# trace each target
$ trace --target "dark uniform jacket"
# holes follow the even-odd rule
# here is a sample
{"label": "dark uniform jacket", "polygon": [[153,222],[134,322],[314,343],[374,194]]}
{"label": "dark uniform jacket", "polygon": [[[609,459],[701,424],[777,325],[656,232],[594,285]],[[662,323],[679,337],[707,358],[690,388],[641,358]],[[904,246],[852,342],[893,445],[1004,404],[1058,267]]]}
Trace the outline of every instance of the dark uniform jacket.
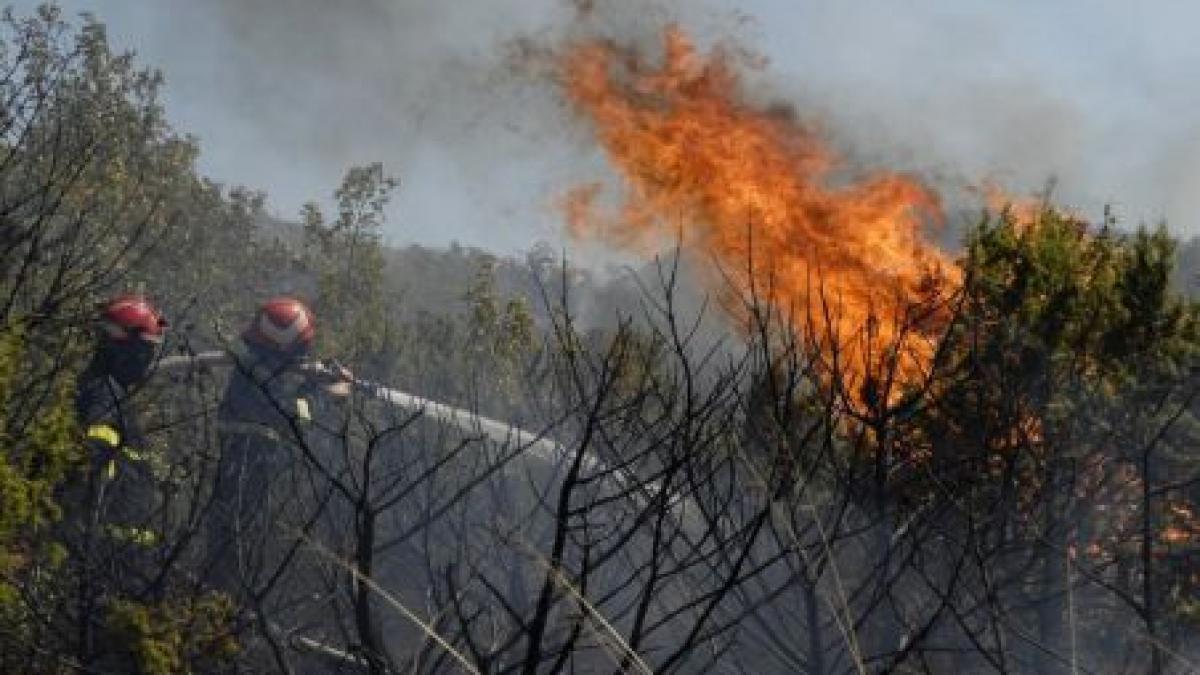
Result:
{"label": "dark uniform jacket", "polygon": [[161,542],[153,526],[156,491],[152,473],[146,460],[146,444],[133,413],[129,390],[110,374],[99,354],[78,380],[75,404],[77,420],[84,431],[86,458],[82,473],[62,485],[59,500],[65,515],[56,527],[79,576],[77,612],[81,628],[78,650],[90,658],[104,649],[104,641],[99,639],[94,618],[103,611],[106,595],[134,595],[143,591],[145,582],[151,577],[150,557]]}
{"label": "dark uniform jacket", "polygon": [[281,514],[273,496],[286,481],[289,471],[304,461],[304,453],[310,451],[319,387],[299,367],[299,362],[281,359],[268,352],[243,344],[233,350],[234,368],[218,409],[218,428],[221,450],[208,529],[209,580],[217,587],[232,591],[249,581],[270,557],[274,547],[271,542]]}
{"label": "dark uniform jacket", "polygon": [[123,444],[142,446],[144,439],[130,408],[127,389],[96,366],[88,368],[80,378],[75,402],[77,416],[86,433],[89,443],[103,450],[110,450],[115,454]]}
{"label": "dark uniform jacket", "polygon": [[105,524],[110,533],[148,545],[154,537],[146,525],[153,507],[154,495],[153,476],[147,461],[147,445],[132,409],[129,391],[95,363],[80,377],[75,401],[77,418],[85,432],[87,455],[87,503],[70,505],[96,512],[89,515],[95,521]]}
{"label": "dark uniform jacket", "polygon": [[264,350],[243,344],[231,354],[235,361],[234,369],[219,406],[218,415],[219,430],[222,435],[239,434],[259,435],[276,444],[299,443],[312,421],[318,390],[310,378],[299,371],[297,362],[281,359]]}

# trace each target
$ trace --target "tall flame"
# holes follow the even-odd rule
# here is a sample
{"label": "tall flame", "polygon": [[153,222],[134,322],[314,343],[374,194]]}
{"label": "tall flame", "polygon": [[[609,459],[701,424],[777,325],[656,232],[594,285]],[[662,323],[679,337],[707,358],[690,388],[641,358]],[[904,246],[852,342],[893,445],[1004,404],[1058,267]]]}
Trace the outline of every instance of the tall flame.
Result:
{"label": "tall flame", "polygon": [[945,254],[922,237],[923,225],[943,218],[938,197],[917,181],[896,173],[880,171],[842,180],[838,158],[816,131],[773,108],[751,104],[743,94],[735,68],[721,50],[701,56],[681,30],[665,30],[662,63],[649,65],[637,53],[602,42],[578,43],[564,54],[561,68],[567,100],[594,126],[596,137],[624,183],[625,201],[619,212],[605,216],[597,207],[598,186],[579,187],[568,199],[567,218],[574,234],[600,236],[626,247],[642,247],[657,237],[678,235],[681,246],[715,262],[743,297],[752,292],[789,316],[794,328],[812,333],[819,326],[825,346],[838,346],[843,380],[865,383],[883,353],[895,355],[892,366],[902,378],[915,378],[926,369],[933,355],[932,336],[947,318],[939,301],[959,283],[960,270]]}

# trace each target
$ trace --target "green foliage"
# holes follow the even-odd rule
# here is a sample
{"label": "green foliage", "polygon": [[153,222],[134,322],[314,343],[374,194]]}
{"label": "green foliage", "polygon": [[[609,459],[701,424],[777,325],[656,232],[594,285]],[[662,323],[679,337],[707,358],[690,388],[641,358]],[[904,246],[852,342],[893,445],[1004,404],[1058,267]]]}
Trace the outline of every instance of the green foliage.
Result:
{"label": "green foliage", "polygon": [[[386,208],[397,183],[377,164],[351,168],[336,191],[332,220],[312,203],[303,209],[303,230],[270,221],[260,192],[224,188],[196,174],[197,143],[170,130],[157,99],[162,77],[109,50],[102,25],[89,18],[75,31],[51,8],[25,20],[8,13],[0,24],[0,102],[44,96],[39,106],[6,104],[0,119],[0,297],[10,298],[0,313],[0,581],[0,670],[65,671],[80,646],[73,644],[78,583],[87,575],[100,589],[106,669],[155,673],[214,670],[240,658],[231,598],[202,591],[190,576],[201,567],[195,544],[211,484],[213,380],[159,381],[138,411],[153,419],[154,488],[164,507],[156,516],[163,545],[120,548],[156,585],[139,594],[66,556],[55,523],[60,514],[54,498],[79,460],[70,375],[81,366],[80,343],[95,300],[118,288],[142,285],[164,303],[178,338],[205,350],[240,329],[255,304],[270,293],[297,293],[315,305],[320,352],[345,359],[364,376],[506,419],[543,404],[528,375],[549,362],[603,356],[616,404],[642,416],[668,417],[687,385],[671,367],[671,343],[627,324],[608,332],[563,326],[554,354],[542,360],[539,317],[527,298],[554,273],[553,255],[543,249],[523,264],[474,250],[388,249],[382,237]],[[929,389],[912,394],[913,406],[887,418],[879,435],[898,449],[880,474],[914,517],[938,511],[948,533],[975,527],[978,542],[1023,558],[1007,572],[1029,600],[1040,582],[1057,594],[1053,563],[1085,528],[1114,527],[1135,542],[1127,523],[1101,523],[1086,511],[1108,495],[1081,491],[1083,467],[1159,467],[1137,475],[1161,530],[1168,505],[1185,513],[1200,503],[1195,446],[1200,428],[1190,414],[1171,417],[1195,379],[1190,370],[1200,344],[1198,310],[1172,291],[1174,243],[1162,228],[1121,235],[1108,226],[1096,231],[1048,207],[1029,225],[1005,216],[987,219],[967,237],[961,305],[941,347]],[[791,462],[810,461],[801,427],[829,412],[802,387],[779,395],[768,379],[750,385],[765,411],[787,395],[803,400],[778,418],[746,415],[765,445],[796,444]],[[1145,570],[1175,618],[1195,622],[1199,616],[1194,541],[1162,554]],[[363,495],[412,474],[413,466],[389,466],[392,436],[378,434],[378,453],[344,454],[388,469],[363,480]],[[844,479],[845,453],[811,474],[829,482]],[[637,289],[607,298],[593,287],[593,302],[628,310]],[[840,449],[854,443],[844,429],[828,423],[818,430]],[[738,457],[742,436],[722,430],[719,447]],[[1137,566],[1125,547],[1117,564]],[[1130,583],[1105,578],[1131,597]],[[1010,620],[1026,621],[1023,603]]]}
{"label": "green foliage", "polygon": [[53,490],[77,459],[78,453],[71,393],[73,382],[68,378],[62,378],[53,389],[53,397],[27,415],[14,399],[28,375],[27,365],[31,359],[19,329],[0,330],[0,414],[5,425],[0,430],[0,445],[4,450],[4,462],[0,463],[0,546],[20,530],[44,527],[57,517],[58,511],[53,498]]}
{"label": "green foliage", "polygon": [[[27,393],[37,356],[29,348],[22,329],[10,327],[0,331],[0,654],[19,654],[31,638],[37,618],[25,600],[41,580],[52,577],[63,561],[63,549],[49,533],[60,512],[54,492],[80,460],[72,402],[73,381],[65,374],[40,389],[48,394],[38,405],[26,406],[21,394]],[[15,667],[6,657],[0,657],[0,669]]]}
{"label": "green foliage", "polygon": [[87,18],[77,30],[62,20],[58,9],[46,5],[30,18],[18,18],[8,11],[0,22],[0,39],[7,48],[0,50],[0,136],[6,140],[0,176],[0,207],[6,215],[0,238],[0,287],[11,300],[0,309],[0,319],[16,320],[27,314],[84,315],[97,294],[106,292],[146,255],[173,220],[168,204],[184,188],[196,155],[195,144],[170,132],[157,99],[162,78],[156,72],[137,68],[130,54],[115,54],[109,49],[103,24]]}
{"label": "green foliage", "polygon": [[384,211],[397,182],[384,174],[381,163],[350,168],[336,193],[338,216],[333,222],[328,222],[316,204],[307,204],[302,213],[305,241],[306,264],[317,276],[317,291],[313,303],[318,319],[326,328],[318,332],[318,343],[322,352],[336,354],[353,362],[361,361],[381,352],[391,337],[383,279],[384,262],[380,229],[386,220]]}
{"label": "green foliage", "polygon": [[[1196,354],[1199,334],[1196,309],[1178,298],[1167,285],[1173,260],[1172,242],[1163,230],[1119,236],[1107,227],[1092,232],[1076,220],[1047,207],[1033,224],[1020,224],[1008,215],[984,222],[969,236],[964,267],[966,279],[959,313],[940,352],[939,384],[935,389],[936,405],[927,409],[925,420],[935,419],[933,437],[992,439],[990,451],[1043,440],[1066,455],[1076,438],[1094,431],[1091,419],[1100,415],[1096,406],[1114,406],[1133,395],[1142,384],[1155,382],[1178,370]],[[959,442],[948,442],[949,461],[957,463]]]}
{"label": "green foliage", "polygon": [[970,236],[967,249],[967,320],[973,330],[986,323],[993,353],[1008,347],[1016,348],[1014,365],[1031,376],[1055,362],[1070,360],[1072,366],[1112,378],[1130,377],[1143,357],[1180,359],[1194,348],[1197,327],[1195,312],[1171,292],[1168,285],[1173,262],[1173,243],[1163,228],[1151,233],[1141,229],[1131,237],[1117,235],[1107,228],[1090,233],[1077,221],[1047,208],[1035,223],[1023,228],[1009,218],[985,222]]}
{"label": "green foliage", "polygon": [[79,459],[77,437],[72,402],[73,381],[64,376],[50,389],[51,395],[43,404],[26,411],[16,398],[30,374],[28,365],[32,359],[20,330],[10,328],[0,332],[0,431],[0,446],[3,450],[3,460],[0,464],[0,571],[12,571],[21,555],[32,553],[28,547],[19,543],[22,537],[44,529],[58,517],[59,511],[54,499],[54,490]]}
{"label": "green foliage", "polygon": [[534,334],[533,316],[527,300],[519,297],[503,298],[496,287],[495,259],[485,258],[476,271],[474,279],[463,295],[463,300],[467,303],[469,314],[467,321],[467,347],[470,355],[470,366],[493,374],[500,386],[509,388],[508,395],[513,394],[511,388],[522,359],[532,349]]}
{"label": "green foliage", "polygon": [[[1161,487],[1165,476],[1193,476],[1198,468],[1190,452],[1200,437],[1188,398],[1195,385],[1191,370],[1200,349],[1200,313],[1170,287],[1175,244],[1163,228],[1119,235],[1108,226],[1093,231],[1077,220],[1046,206],[1032,223],[1019,223],[1008,214],[983,222],[968,238],[961,310],[942,348],[935,386],[914,424],[919,431],[907,442],[931,444],[930,465],[920,467],[914,482],[925,486],[925,474],[935,476],[927,502],[941,485],[954,485],[966,516],[995,541],[1023,541],[1034,575],[1022,592],[1041,598],[1066,584],[1066,568],[1052,556],[1072,545],[1126,569],[1136,566],[1152,580],[1138,589],[1124,588],[1149,615],[1164,600],[1185,616],[1194,597],[1178,591],[1191,574],[1183,564],[1174,572],[1158,552],[1169,507],[1195,510],[1196,501]],[[1061,639],[1062,604],[1044,600],[1038,611],[1038,630]],[[1129,584],[1128,575],[1105,578],[1117,587]]]}
{"label": "green foliage", "polygon": [[[62,518],[58,502],[80,491],[81,443],[74,416],[74,376],[85,362],[96,300],[144,284],[173,311],[189,297],[246,297],[234,291],[243,273],[235,266],[269,258],[245,240],[261,210],[261,198],[243,191],[226,192],[195,174],[196,144],[170,130],[158,100],[161,75],[138,67],[131,55],[111,52],[102,24],[85,16],[76,27],[63,20],[59,10],[48,5],[27,18],[6,10],[0,24],[0,209],[4,214],[0,233],[0,383],[0,672],[51,672],[78,667],[90,650],[76,643],[80,625],[97,620],[84,612],[80,589],[86,585],[119,608],[131,600],[121,594],[135,585],[132,577],[81,562],[76,531],[89,514],[73,500],[70,518]],[[196,602],[181,589],[163,607],[182,608]],[[172,578],[163,570],[139,569],[139,574]],[[220,317],[223,308],[204,307],[204,317]],[[198,605],[196,617],[214,613]]]}
{"label": "green foliage", "polygon": [[208,672],[230,662],[238,653],[240,647],[230,632],[235,608],[227,595],[212,593],[195,598],[171,599],[157,604],[145,604],[130,600],[118,600],[112,603],[107,616],[108,638],[116,644],[124,645],[129,661],[136,665],[136,672],[148,675],[164,675],[177,673]]}
{"label": "green foliage", "polygon": [[238,334],[260,301],[271,295],[291,290],[290,283],[297,277],[295,256],[284,243],[264,232],[261,225],[269,220],[264,211],[264,195],[238,187],[228,190],[196,175],[190,170],[180,178],[180,189],[171,199],[172,226],[162,233],[159,243],[128,275],[128,284],[149,289],[171,319],[197,350],[217,348],[223,338]]}

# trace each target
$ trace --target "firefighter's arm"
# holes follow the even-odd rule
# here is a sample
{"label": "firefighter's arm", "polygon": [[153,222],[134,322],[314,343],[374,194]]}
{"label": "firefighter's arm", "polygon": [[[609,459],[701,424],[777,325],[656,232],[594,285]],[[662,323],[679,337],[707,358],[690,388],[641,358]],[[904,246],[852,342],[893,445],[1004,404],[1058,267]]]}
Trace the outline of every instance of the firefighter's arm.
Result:
{"label": "firefighter's arm", "polygon": [[336,398],[346,398],[351,392],[354,379],[354,373],[335,360],[330,359],[316,363],[305,364],[304,370],[320,388],[324,393]]}
{"label": "firefighter's arm", "polygon": [[[102,482],[109,482],[117,478],[118,472],[127,470],[118,468],[120,463],[127,467],[143,465],[147,459],[144,454],[122,445],[122,436],[115,427],[106,423],[96,423],[87,427],[85,436],[95,470],[99,471]],[[153,547],[159,541],[155,530],[135,525],[115,523],[106,523],[105,530],[110,539],[144,548]]]}
{"label": "firefighter's arm", "polygon": [[330,395],[335,397],[342,398],[349,396],[351,392],[354,375],[348,368],[335,361],[330,361],[329,365],[337,379],[325,387],[325,391]]}

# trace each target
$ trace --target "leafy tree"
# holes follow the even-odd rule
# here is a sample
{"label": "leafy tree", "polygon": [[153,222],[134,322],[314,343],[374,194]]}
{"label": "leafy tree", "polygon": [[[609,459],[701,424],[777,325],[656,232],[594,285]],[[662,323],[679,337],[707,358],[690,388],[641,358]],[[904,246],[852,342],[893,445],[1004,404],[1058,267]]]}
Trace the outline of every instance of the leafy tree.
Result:
{"label": "leafy tree", "polygon": [[50,397],[32,408],[22,404],[21,395],[28,390],[30,353],[21,330],[15,327],[0,333],[0,431],[0,448],[4,449],[0,469],[0,669],[13,672],[45,663],[48,670],[59,668],[59,654],[40,654],[35,649],[47,630],[28,598],[56,593],[53,583],[62,581],[63,548],[49,535],[60,514],[54,492],[79,461],[79,453],[73,408],[73,381],[66,374],[49,387]]}
{"label": "leafy tree", "polygon": [[[113,578],[99,566],[81,565],[71,552],[57,503],[86,463],[73,416],[73,379],[86,360],[95,300],[154,277],[151,260],[166,237],[177,232],[181,203],[199,183],[194,172],[195,144],[170,130],[157,99],[161,76],[136,66],[131,56],[110,51],[102,24],[85,17],[78,29],[63,20],[55,6],[44,6],[24,19],[7,10],[0,21],[0,232],[0,500],[0,588],[0,667],[7,672],[55,672],[88,667],[133,671],[137,668],[121,640],[111,640],[99,654],[77,642],[76,626],[101,624],[121,609],[156,606],[155,589],[174,588],[173,613],[181,622],[204,592],[165,582],[175,579],[171,562],[141,572],[153,582],[136,595],[122,596],[134,580]],[[78,594],[85,585],[111,590],[94,613],[82,612]],[[174,654],[184,665],[191,662],[187,654]]]}
{"label": "leafy tree", "polygon": [[[1038,639],[1018,638],[1024,658],[1056,673],[1061,668],[1043,652],[1067,645],[1068,599],[1078,568],[1098,581],[1136,555],[1145,592],[1124,596],[1144,622],[1152,639],[1159,639],[1155,562],[1140,553],[1151,550],[1163,529],[1157,523],[1167,503],[1155,491],[1171,444],[1192,443],[1181,420],[1190,405],[1188,370],[1200,345],[1196,309],[1173,294],[1168,287],[1174,247],[1164,230],[1120,236],[1107,225],[1095,231],[1047,206],[1033,222],[1018,222],[1009,212],[981,224],[968,240],[961,310],[939,354],[937,382],[905,440],[930,459],[901,474],[930,490],[915,503],[954,499],[957,521],[990,552],[991,575],[1010,578],[1006,591],[991,590],[1010,613],[1020,616],[1019,606],[1034,607],[1023,629]],[[1136,523],[1128,517],[1127,489],[1141,492]],[[1092,561],[1070,561],[1082,551],[1092,551]],[[1104,541],[1088,540],[1101,530],[1110,533]],[[1150,660],[1159,665],[1158,646],[1153,646]],[[1127,545],[1134,536],[1141,546]]]}
{"label": "leafy tree", "polygon": [[392,334],[388,313],[389,298],[385,296],[383,279],[384,263],[381,229],[385,221],[385,208],[398,181],[384,174],[382,164],[349,168],[340,187],[334,193],[337,204],[337,218],[329,223],[315,203],[306,204],[302,213],[305,241],[306,261],[318,280],[314,308],[323,324],[329,328],[319,332],[322,351],[341,355],[353,362],[365,359],[384,350]]}

